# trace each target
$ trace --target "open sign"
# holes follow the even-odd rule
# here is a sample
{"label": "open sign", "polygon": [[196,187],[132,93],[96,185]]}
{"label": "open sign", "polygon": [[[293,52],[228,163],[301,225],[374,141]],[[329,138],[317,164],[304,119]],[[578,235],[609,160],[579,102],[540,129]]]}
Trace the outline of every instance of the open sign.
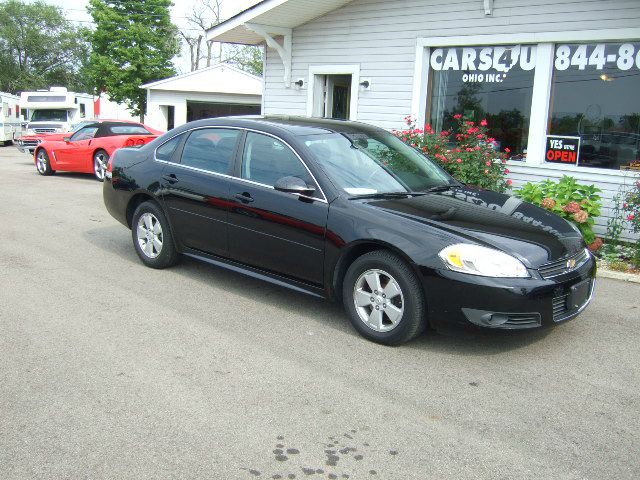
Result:
{"label": "open sign", "polygon": [[554,163],[578,164],[580,145],[580,137],[548,135],[546,138],[546,149],[545,153],[546,161]]}

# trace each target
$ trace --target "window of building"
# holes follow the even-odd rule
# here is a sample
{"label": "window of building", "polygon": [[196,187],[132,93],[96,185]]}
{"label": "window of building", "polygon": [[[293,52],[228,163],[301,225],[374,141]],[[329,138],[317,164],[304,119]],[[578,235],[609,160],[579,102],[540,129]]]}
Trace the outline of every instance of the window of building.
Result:
{"label": "window of building", "polygon": [[86,116],[86,105],[82,103],[80,103],[79,106],[79,113],[81,118],[85,118]]}
{"label": "window of building", "polygon": [[477,122],[486,119],[488,123],[489,135],[496,139],[498,149],[510,148],[512,159],[522,159],[526,157],[536,56],[536,45],[516,45],[514,46],[500,46],[444,48],[432,49],[430,57],[430,90],[427,101],[430,106],[427,116],[427,120],[437,132],[450,129],[454,124],[453,116],[459,112]]}
{"label": "window of building", "polygon": [[195,130],[191,133],[186,141],[183,151],[181,163],[184,165],[216,173],[228,174],[229,172],[237,142],[241,134],[241,130],[232,130],[213,128]]}
{"label": "window of building", "polygon": [[[579,155],[569,158],[563,163],[571,163],[579,166],[604,168],[620,170],[640,160],[640,63],[640,43],[623,43],[557,44],[555,50],[548,133],[551,140],[556,136],[572,137],[579,148]],[[562,158],[557,159],[547,156],[546,161],[562,162]]]}

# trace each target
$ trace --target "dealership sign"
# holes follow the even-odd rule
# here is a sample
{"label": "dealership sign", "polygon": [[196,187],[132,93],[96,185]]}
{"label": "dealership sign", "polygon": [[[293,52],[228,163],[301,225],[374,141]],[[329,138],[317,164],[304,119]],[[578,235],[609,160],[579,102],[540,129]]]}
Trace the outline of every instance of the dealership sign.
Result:
{"label": "dealership sign", "polygon": [[430,64],[432,69],[436,71],[464,71],[463,82],[481,83],[483,82],[500,83],[505,80],[509,71],[517,66],[526,71],[535,69],[536,51],[536,46],[531,45],[525,46],[517,45],[513,46],[505,46],[450,48],[438,48],[433,50],[430,56]]}
{"label": "dealership sign", "polygon": [[566,70],[572,67],[582,70],[592,67],[597,70],[601,70],[605,68],[626,71],[633,68],[640,69],[640,44],[625,43],[623,44],[586,44],[558,45],[556,49],[555,60],[554,65],[556,70]]}
{"label": "dealership sign", "polygon": [[580,142],[580,137],[566,136],[548,135],[546,138],[546,149],[545,156],[547,161],[553,163],[578,164]]}
{"label": "dealership sign", "polygon": [[535,68],[535,46],[498,46],[479,48],[468,47],[462,48],[438,48],[433,50],[430,61],[431,67],[435,70],[490,71],[501,72],[508,72],[514,65],[519,65],[522,70],[531,70]]}

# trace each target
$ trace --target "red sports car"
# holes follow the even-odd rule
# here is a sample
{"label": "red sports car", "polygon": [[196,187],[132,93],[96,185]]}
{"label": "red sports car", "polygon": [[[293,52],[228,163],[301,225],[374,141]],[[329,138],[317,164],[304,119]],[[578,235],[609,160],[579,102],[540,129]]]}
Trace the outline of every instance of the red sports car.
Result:
{"label": "red sports car", "polygon": [[[17,138],[14,142],[14,144],[19,151],[33,155],[37,146],[45,140],[61,140],[65,137],[70,136],[81,128],[94,123],[110,122],[133,123],[138,123],[127,120],[103,119],[92,119],[90,120],[83,120],[73,125],[71,130],[69,132],[57,133],[44,133],[25,135]],[[150,128],[147,125],[145,128],[155,135],[161,135],[165,132]]]}
{"label": "red sports car", "polygon": [[34,154],[35,164],[38,172],[42,175],[52,175],[56,170],[86,173],[93,173],[97,180],[103,181],[109,158],[116,149],[123,147],[136,147],[148,143],[158,136],[157,131],[139,123],[112,121],[105,121],[87,124],[69,136],[62,138],[45,138],[37,147]]}

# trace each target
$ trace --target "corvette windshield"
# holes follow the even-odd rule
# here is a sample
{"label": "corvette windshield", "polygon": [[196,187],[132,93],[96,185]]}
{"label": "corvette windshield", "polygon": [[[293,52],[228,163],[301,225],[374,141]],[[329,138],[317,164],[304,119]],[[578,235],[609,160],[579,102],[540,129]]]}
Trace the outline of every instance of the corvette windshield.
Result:
{"label": "corvette windshield", "polygon": [[339,188],[352,195],[365,195],[385,193],[427,191],[435,187],[451,185],[457,183],[438,166],[391,134],[386,132],[377,133],[356,132],[358,133],[337,133],[305,136],[303,140],[327,174]]}

